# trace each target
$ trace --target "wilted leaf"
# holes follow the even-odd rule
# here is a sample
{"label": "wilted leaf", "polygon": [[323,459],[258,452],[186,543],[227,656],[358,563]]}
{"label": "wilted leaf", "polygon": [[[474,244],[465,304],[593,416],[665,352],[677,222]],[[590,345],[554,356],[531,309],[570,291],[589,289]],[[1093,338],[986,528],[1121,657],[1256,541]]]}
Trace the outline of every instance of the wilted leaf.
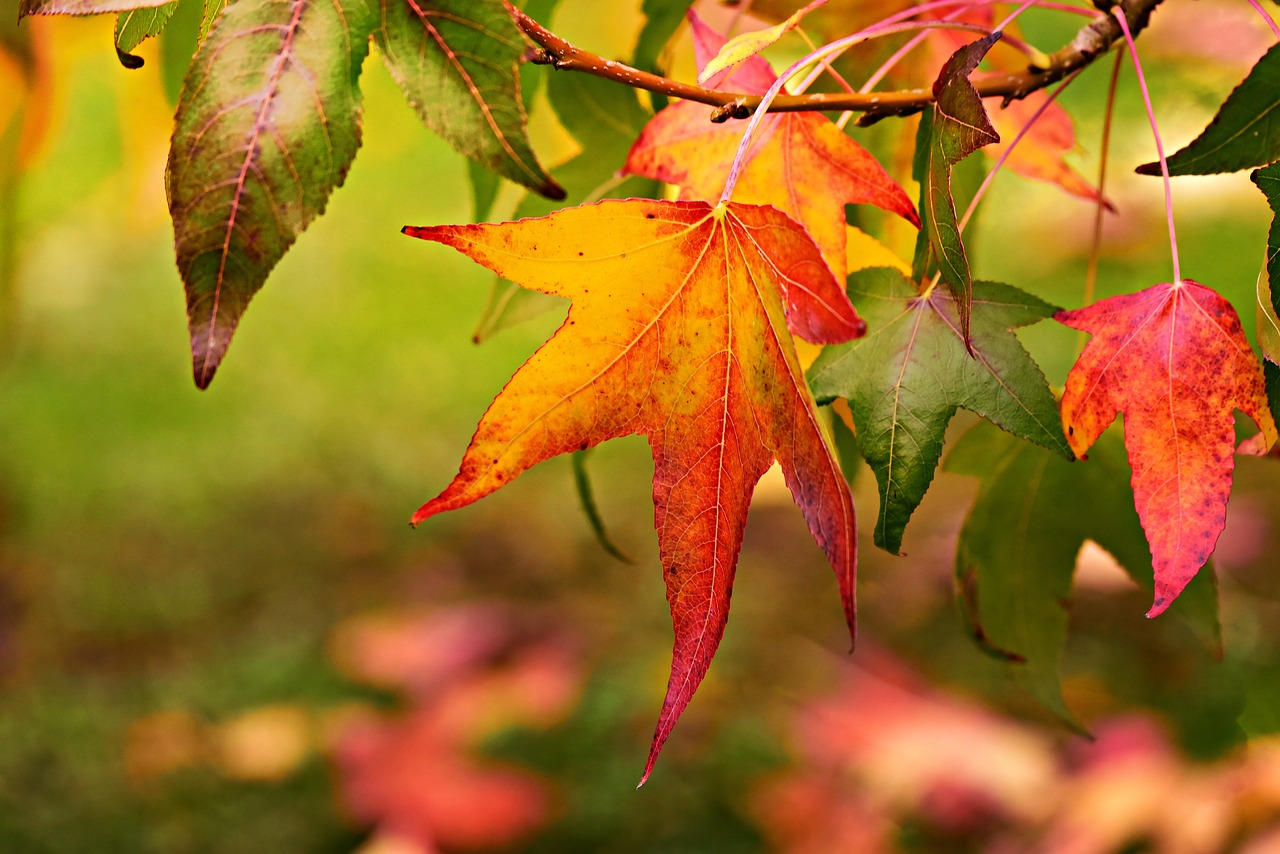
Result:
{"label": "wilted leaf", "polygon": [[[952,449],[945,464],[946,471],[982,477],[981,488],[961,530],[955,566],[959,586],[965,591],[974,633],[982,643],[1019,658],[1010,668],[1039,702],[1074,729],[1081,729],[1062,697],[1058,665],[1066,641],[1073,574],[1079,552],[1089,539],[1110,553],[1143,588],[1151,590],[1150,555],[1127,485],[1131,473],[1118,437],[1107,433],[1092,447],[1088,461],[1069,462],[983,424],[969,431]],[[1214,649],[1220,648],[1216,590],[1210,573],[1195,579],[1175,605]]]}
{"label": "wilted leaf", "polygon": [[1082,456],[1120,412],[1125,415],[1125,443],[1133,473],[1134,501],[1153,554],[1156,593],[1149,617],[1162,613],[1209,558],[1224,524],[1234,462],[1233,410],[1240,409],[1260,425],[1266,448],[1277,440],[1276,425],[1267,406],[1262,372],[1231,305],[1211,289],[1186,279],[1178,283],[1156,285],[1138,293],[1109,298],[1086,308],[1055,314],[1059,322],[1094,335],[1068,375],[1062,402],[1062,419],[1072,451]]}
{"label": "wilted leaf", "polygon": [[88,15],[123,12],[136,9],[150,8],[163,5],[170,0],[18,0],[18,19],[31,15]]}
{"label": "wilted leaf", "polygon": [[782,22],[767,28],[742,33],[729,39],[710,60],[703,65],[698,75],[698,82],[703,84],[720,72],[758,54],[763,50],[776,42],[784,35],[797,27],[805,15],[816,8],[825,4],[828,0],[814,0],[798,10]]}
{"label": "wilted leaf", "polygon": [[509,381],[482,419],[453,483],[414,515],[414,522],[469,504],[494,491],[537,462],[623,435],[645,434],[653,451],[655,519],[675,633],[672,673],[644,776],[704,675],[724,630],[751,490],[775,459],[781,464],[789,487],[837,575],[850,627],[854,618],[855,522],[848,487],[822,433],[821,422],[799,367],[788,328],[815,342],[843,341],[864,328],[802,228],[774,209],[736,203],[714,208],[706,203],[626,200],[563,210],[548,217],[501,224],[407,228],[406,233],[452,246],[521,285],[574,300],[564,325]]}
{"label": "wilted leaf", "polygon": [[459,152],[507,178],[555,199],[564,199],[564,191],[542,170],[529,144],[517,70],[526,45],[501,0],[380,0],[381,23],[374,36],[389,70],[423,122]]}
{"label": "wilted leaf", "polygon": [[[1195,140],[1169,157],[1167,163],[1170,175],[1210,174],[1235,171],[1264,165],[1280,159],[1280,44],[1271,48],[1255,65],[1246,78],[1226,99],[1209,125]],[[1141,174],[1161,175],[1160,164],[1155,162],[1139,166],[1136,171]]]}
{"label": "wilted leaf", "polygon": [[[733,195],[737,202],[772,205],[802,224],[818,245],[837,279],[847,271],[844,205],[868,203],[900,215],[917,225],[919,220],[906,194],[870,154],[823,116],[810,113],[784,113],[766,117],[758,127],[747,162]],[[715,200],[721,195],[745,126],[738,124],[713,124],[709,122],[710,107],[682,101],[663,110],[646,126],[627,159],[625,171],[649,176],[682,187],[681,198]],[[761,94],[777,79],[765,61],[757,55],[740,64],[719,84],[722,88]],[[690,16],[700,66],[706,62],[725,42],[694,15]]]}
{"label": "wilted leaf", "polygon": [[356,80],[368,47],[368,21],[329,0],[241,0],[228,7],[194,60],[177,114],[168,168],[168,187],[179,269],[186,288],[195,380],[202,389],[208,385],[225,353],[241,315],[272,269],[302,230],[322,211],[332,190],[342,183],[360,141],[360,101]]}
{"label": "wilted leaf", "polygon": [[960,406],[975,412],[1013,433],[1070,457],[1061,429],[1054,399],[1041,372],[1009,329],[1036,322],[1053,314],[1054,307],[1007,285],[985,282],[975,283],[971,356],[960,331],[959,308],[953,295],[935,287],[925,296],[919,295],[911,282],[896,270],[880,268],[855,272],[849,279],[849,298],[862,307],[870,329],[865,338],[825,349],[807,375],[817,401],[847,398],[853,415],[859,448],[878,478],[880,506],[875,529],[875,544],[893,553],[899,551],[905,526],[926,492],[940,458],[947,425]]}
{"label": "wilted leaf", "polygon": [[[942,69],[933,85],[935,103],[930,120],[921,122],[917,147],[916,179],[921,182],[922,246],[926,246],[944,282],[955,296],[959,312],[960,329],[965,342],[969,342],[970,306],[972,298],[972,280],[966,252],[960,235],[956,210],[951,190],[951,174],[955,165],[984,145],[999,142],[1000,138],[989,121],[980,97],[968,77],[1001,34],[997,31],[962,48],[954,54]],[[929,265],[917,264],[915,275],[922,278]]]}

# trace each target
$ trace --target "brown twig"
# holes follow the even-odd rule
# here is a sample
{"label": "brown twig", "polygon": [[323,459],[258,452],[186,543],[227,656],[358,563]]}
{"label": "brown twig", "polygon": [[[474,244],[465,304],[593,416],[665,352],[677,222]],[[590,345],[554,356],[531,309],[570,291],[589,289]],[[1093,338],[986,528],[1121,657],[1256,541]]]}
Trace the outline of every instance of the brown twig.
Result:
{"label": "brown twig", "polygon": [[[640,70],[575,47],[513,7],[509,9],[518,26],[537,46],[531,61],[561,69],[585,72],[636,88],[719,107],[713,114],[712,121],[749,118],[760,101],[760,95],[715,91]],[[1114,16],[1105,16],[1083,27],[1069,45],[1050,55],[1044,67],[1028,67],[1026,71],[983,78],[974,84],[982,97],[1003,97],[1006,103],[1019,99],[1058,81],[1108,52],[1124,35]],[[917,89],[887,92],[781,95],[770,104],[769,112],[824,111],[851,111],[864,113],[858,123],[865,126],[886,117],[911,115],[931,105],[935,99],[932,90]],[[1135,34],[1146,28],[1153,10],[1164,0],[1122,0],[1115,5],[1124,11],[1130,30]]]}

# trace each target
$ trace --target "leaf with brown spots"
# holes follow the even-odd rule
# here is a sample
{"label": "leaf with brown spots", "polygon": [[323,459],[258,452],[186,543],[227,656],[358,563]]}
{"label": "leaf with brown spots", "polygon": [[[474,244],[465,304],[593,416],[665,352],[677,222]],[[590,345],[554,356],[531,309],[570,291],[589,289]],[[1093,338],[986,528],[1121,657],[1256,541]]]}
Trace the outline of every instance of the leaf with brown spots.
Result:
{"label": "leaf with brown spots", "polygon": [[1140,292],[1106,299],[1086,308],[1054,315],[1061,323],[1094,335],[1069,373],[1062,401],[1062,417],[1069,444],[1076,454],[1082,456],[1120,412],[1125,415],[1125,443],[1131,465],[1135,504],[1152,552],[1155,578],[1154,603],[1147,616],[1162,614],[1209,558],[1223,527],[1232,478],[1234,442],[1233,411],[1240,408],[1260,426],[1267,449],[1277,440],[1277,427],[1268,408],[1261,368],[1242,330],[1235,309],[1212,289],[1186,279],[1174,284],[1159,284]]}
{"label": "leaf with brown spots", "polygon": [[450,245],[498,274],[531,289],[572,299],[568,317],[555,335],[518,370],[484,415],[453,482],[415,514],[414,522],[475,502],[542,460],[628,434],[645,434],[653,452],[655,520],[675,634],[672,671],[644,776],[703,677],[724,631],[737,559],[754,485],[776,459],[788,485],[837,576],[851,632],[854,620],[855,541],[853,508],[848,486],[829,447],[788,329],[815,343],[834,343],[860,335],[865,327],[803,228],[772,207],[631,199],[562,210],[547,217],[510,223],[406,228],[406,234]]}

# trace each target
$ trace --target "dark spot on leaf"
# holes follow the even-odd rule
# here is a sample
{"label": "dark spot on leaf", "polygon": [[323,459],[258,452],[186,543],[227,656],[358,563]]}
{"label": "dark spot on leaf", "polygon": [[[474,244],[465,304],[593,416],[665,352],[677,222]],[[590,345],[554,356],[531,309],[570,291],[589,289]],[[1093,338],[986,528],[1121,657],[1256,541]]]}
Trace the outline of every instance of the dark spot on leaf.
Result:
{"label": "dark spot on leaf", "polygon": [[656,215],[652,213],[647,213],[646,215],[646,219],[650,219],[651,220],[656,218]]}

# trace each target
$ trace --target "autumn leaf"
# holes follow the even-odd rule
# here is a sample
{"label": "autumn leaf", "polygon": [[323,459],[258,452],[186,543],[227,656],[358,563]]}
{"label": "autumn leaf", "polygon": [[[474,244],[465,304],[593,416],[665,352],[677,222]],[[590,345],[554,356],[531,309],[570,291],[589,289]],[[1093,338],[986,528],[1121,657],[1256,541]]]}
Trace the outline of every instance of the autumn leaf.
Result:
{"label": "autumn leaf", "polygon": [[202,389],[211,382],[246,306],[301,231],[322,212],[332,191],[342,183],[360,142],[360,95],[355,83],[367,49],[371,23],[337,3],[306,0],[240,0],[226,9],[192,61],[176,116],[167,179],[178,265],[186,290],[195,382]]}
{"label": "autumn leaf", "polygon": [[31,15],[74,15],[72,16],[125,12],[136,9],[154,8],[166,4],[170,0],[18,0],[18,19]]}
{"label": "autumn leaf", "polygon": [[959,49],[945,64],[933,85],[935,104],[929,120],[922,120],[918,137],[915,177],[921,184],[921,216],[923,223],[915,271],[917,278],[924,277],[929,265],[923,262],[925,249],[936,265],[943,281],[956,297],[962,336],[967,343],[970,336],[970,305],[972,298],[972,279],[966,252],[961,237],[951,187],[952,169],[962,160],[985,145],[998,142],[1000,138],[990,123],[978,93],[968,78],[986,53],[1000,38],[999,31]]}
{"label": "autumn leaf", "polygon": [[715,207],[703,202],[625,200],[562,210],[547,217],[510,223],[406,228],[408,234],[452,246],[505,278],[573,301],[565,324],[511,379],[484,415],[453,483],[415,513],[414,522],[475,502],[542,460],[632,433],[647,435],[654,458],[655,522],[675,634],[671,676],[644,775],[646,780],[659,751],[704,675],[723,633],[752,488],[775,460],[837,577],[850,630],[854,621],[855,518],[848,487],[823,435],[820,418],[805,384],[788,328],[816,343],[846,340],[865,329],[804,231],[775,209],[736,203]]}
{"label": "autumn leaf", "polygon": [[564,192],[539,165],[529,144],[517,70],[526,46],[502,0],[380,0],[381,23],[374,35],[385,64],[424,124],[442,137],[459,152],[507,178],[555,199],[564,199]]}
{"label": "autumn leaf", "polygon": [[[802,224],[818,245],[835,276],[842,279],[846,271],[844,205],[869,203],[920,224],[908,197],[873,157],[826,118],[812,113],[789,113],[767,116],[758,127],[747,162],[733,195],[737,202],[772,205]],[[742,135],[742,126],[710,123],[708,106],[682,101],[663,110],[647,125],[631,152],[623,171],[649,176],[681,187],[681,199],[715,200],[721,195]],[[777,79],[761,56],[751,56],[726,75],[717,87],[750,93],[762,93]],[[700,68],[724,45],[724,39],[690,14]]]}
{"label": "autumn leaf", "polygon": [[877,476],[880,504],[875,530],[875,544],[891,552],[898,553],[906,525],[927,490],[941,456],[946,427],[960,406],[973,411],[1011,432],[1070,458],[1060,427],[1056,404],[1042,373],[1010,330],[1051,316],[1054,307],[1007,285],[987,282],[975,283],[971,356],[960,329],[960,309],[952,294],[936,287],[921,297],[910,280],[894,269],[877,268],[855,272],[849,279],[849,297],[861,307],[870,327],[866,337],[826,349],[807,374],[816,400],[848,399],[861,452]]}
{"label": "autumn leaf", "polygon": [[[943,467],[946,471],[983,478],[978,494],[961,530],[954,564],[962,613],[976,642],[1010,663],[1009,669],[1035,699],[1073,729],[1082,730],[1062,696],[1059,663],[1066,643],[1073,576],[1081,548],[1089,540],[1104,548],[1146,590],[1151,591],[1150,555],[1127,483],[1131,474],[1118,436],[1109,431],[1092,448],[1088,462],[1070,462],[981,423],[956,442]],[[1217,615],[1217,592],[1211,572],[1195,577],[1171,609],[1179,612],[1211,651],[1221,653],[1221,633]]]}
{"label": "autumn leaf", "polygon": [[758,54],[797,27],[805,15],[827,2],[827,0],[814,0],[799,9],[786,19],[778,24],[758,30],[748,31],[728,39],[715,55],[701,67],[698,76],[698,82],[704,84],[720,72]]}
{"label": "autumn leaf", "polygon": [[[1280,159],[1280,45],[1275,45],[1260,58],[1246,78],[1226,99],[1209,125],[1196,139],[1166,159],[1170,175],[1200,175],[1234,171],[1265,165]],[[1152,162],[1138,167],[1137,173],[1149,175],[1162,175],[1159,162]]]}
{"label": "autumn leaf", "polygon": [[1062,419],[1072,451],[1082,456],[1120,412],[1125,415],[1125,443],[1131,465],[1135,504],[1152,552],[1155,578],[1154,603],[1147,616],[1162,614],[1207,560],[1223,527],[1232,478],[1234,442],[1233,410],[1241,409],[1260,426],[1267,449],[1277,441],[1276,425],[1267,406],[1262,372],[1231,305],[1213,290],[1186,278],[1175,284],[1158,284],[1140,292],[1106,299],[1086,308],[1055,314],[1059,322],[1094,335],[1068,375],[1062,402]]}

